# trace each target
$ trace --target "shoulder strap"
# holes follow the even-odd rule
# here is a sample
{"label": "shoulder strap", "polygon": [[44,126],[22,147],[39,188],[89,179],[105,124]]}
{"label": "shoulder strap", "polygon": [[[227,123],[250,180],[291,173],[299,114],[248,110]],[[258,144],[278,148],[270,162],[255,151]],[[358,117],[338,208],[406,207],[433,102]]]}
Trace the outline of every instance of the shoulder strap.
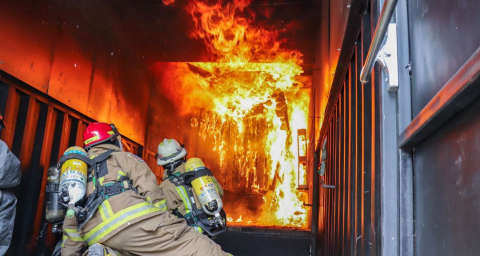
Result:
{"label": "shoulder strap", "polygon": [[112,148],[111,150],[110,148],[109,150],[97,156],[90,160],[92,161],[92,165],[98,163],[102,162],[106,160],[110,157],[113,152]]}
{"label": "shoulder strap", "polygon": [[181,175],[183,179],[186,184],[191,184],[192,181],[200,177],[207,176],[213,176],[211,170],[210,170],[207,168],[203,168],[196,171],[193,171],[184,173]]}
{"label": "shoulder strap", "polygon": [[97,167],[98,169],[97,171],[99,175],[98,179],[99,178],[105,176],[108,172],[107,166],[105,161],[111,156],[114,151],[110,148],[109,150],[97,156],[92,159],[89,159],[91,163],[89,167],[88,173],[87,182],[91,182],[93,180],[92,171],[94,171]]}
{"label": "shoulder strap", "polygon": [[69,153],[71,154],[64,155],[61,157],[59,162],[58,163],[57,168],[60,169],[63,164],[68,160],[73,159],[78,159],[84,162],[89,166],[91,166],[94,164],[92,160],[85,156],[77,153]]}
{"label": "shoulder strap", "polygon": [[103,153],[92,159],[89,158],[83,155],[76,153],[72,153],[65,155],[62,156],[57,166],[57,168],[61,168],[61,167],[67,160],[74,159],[78,159],[86,163],[89,167],[94,165],[94,164],[105,161],[112,153],[113,151],[114,150],[110,149],[108,151]]}
{"label": "shoulder strap", "polygon": [[176,177],[177,176],[172,176],[167,179],[176,186],[183,186],[185,182],[184,181],[184,180],[182,176]]}

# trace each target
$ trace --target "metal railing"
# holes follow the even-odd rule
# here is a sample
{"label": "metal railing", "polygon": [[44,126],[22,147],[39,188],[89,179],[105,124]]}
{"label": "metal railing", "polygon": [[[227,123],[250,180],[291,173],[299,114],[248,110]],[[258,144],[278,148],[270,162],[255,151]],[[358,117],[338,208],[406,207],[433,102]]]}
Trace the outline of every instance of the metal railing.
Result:
{"label": "metal railing", "polygon": [[375,63],[382,44],[384,38],[387,31],[389,22],[393,14],[393,12],[398,1],[399,0],[385,0],[377,25],[374,35],[374,37],[372,42],[366,59],[361,72],[360,80],[363,85],[369,81],[370,75]]}

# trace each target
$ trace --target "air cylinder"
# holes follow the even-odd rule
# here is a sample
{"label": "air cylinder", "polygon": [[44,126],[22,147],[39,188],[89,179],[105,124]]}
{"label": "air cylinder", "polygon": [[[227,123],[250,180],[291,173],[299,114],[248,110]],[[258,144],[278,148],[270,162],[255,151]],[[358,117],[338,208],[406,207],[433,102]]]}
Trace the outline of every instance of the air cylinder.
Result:
{"label": "air cylinder", "polygon": [[[222,209],[223,205],[221,198],[213,181],[212,176],[208,175],[204,175],[196,178],[191,182],[195,195],[196,194],[204,212],[210,215],[218,215]],[[192,172],[199,171],[206,168],[204,164],[201,159],[197,158],[191,158],[186,162],[185,166],[186,172]]]}
{"label": "air cylinder", "polygon": [[64,155],[73,154],[72,158],[65,161],[61,166],[60,193],[60,201],[63,203],[68,205],[67,217],[72,218],[75,213],[74,208],[76,203],[80,201],[84,198],[86,191],[87,179],[87,175],[88,167],[86,163],[79,158],[75,158],[75,155],[82,155],[86,157],[87,155],[84,149],[80,147],[75,146],[69,148],[65,151]]}

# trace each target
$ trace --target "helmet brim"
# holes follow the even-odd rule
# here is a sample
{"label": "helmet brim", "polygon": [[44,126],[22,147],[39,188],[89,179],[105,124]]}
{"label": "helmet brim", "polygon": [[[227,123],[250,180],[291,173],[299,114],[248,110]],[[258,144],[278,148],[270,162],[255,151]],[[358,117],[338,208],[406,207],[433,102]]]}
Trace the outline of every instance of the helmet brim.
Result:
{"label": "helmet brim", "polygon": [[166,160],[162,160],[161,158],[157,158],[157,165],[162,166],[166,165],[170,163],[172,163],[186,156],[187,152],[185,148],[182,148],[182,151],[176,156],[170,159]]}

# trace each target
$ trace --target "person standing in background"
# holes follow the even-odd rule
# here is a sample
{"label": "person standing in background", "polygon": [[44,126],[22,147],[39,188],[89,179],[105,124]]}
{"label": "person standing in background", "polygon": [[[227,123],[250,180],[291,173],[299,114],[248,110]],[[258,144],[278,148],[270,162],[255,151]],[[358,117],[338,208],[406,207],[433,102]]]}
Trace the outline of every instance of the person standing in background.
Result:
{"label": "person standing in background", "polygon": [[[10,245],[13,233],[16,210],[16,206],[17,200],[14,194],[10,189],[16,186],[20,183],[21,179],[20,162],[16,156],[9,150],[5,142],[0,140],[0,256],[5,255]],[[0,132],[5,128],[5,124],[3,120],[3,116],[0,113]]]}

